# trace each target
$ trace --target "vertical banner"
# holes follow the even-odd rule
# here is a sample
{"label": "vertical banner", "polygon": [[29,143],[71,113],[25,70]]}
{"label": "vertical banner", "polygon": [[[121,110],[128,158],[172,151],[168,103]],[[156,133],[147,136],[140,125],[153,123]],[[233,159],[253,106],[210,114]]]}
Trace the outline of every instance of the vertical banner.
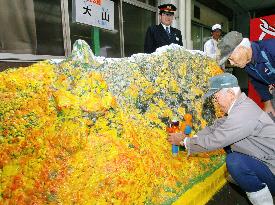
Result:
{"label": "vertical banner", "polygon": [[114,30],[114,2],[109,0],[73,0],[73,5],[72,18],[74,22],[81,23],[109,30]]}
{"label": "vertical banner", "polygon": [[[274,15],[266,16],[258,18],[250,19],[250,40],[252,41],[256,41],[263,40],[271,38],[275,38],[275,13]],[[254,88],[252,84],[249,81],[248,83],[248,96],[252,99],[262,108],[264,107],[263,103],[261,101],[260,97],[257,92]]]}
{"label": "vertical banner", "polygon": [[263,39],[275,38],[275,13],[274,15],[266,16],[258,18],[251,19],[250,22],[250,40],[252,41],[265,40]]}

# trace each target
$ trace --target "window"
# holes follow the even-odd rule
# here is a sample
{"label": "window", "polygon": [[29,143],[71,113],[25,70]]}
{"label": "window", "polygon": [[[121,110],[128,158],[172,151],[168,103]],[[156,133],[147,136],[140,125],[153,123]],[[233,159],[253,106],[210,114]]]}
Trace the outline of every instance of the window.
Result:
{"label": "window", "polygon": [[198,6],[194,5],[194,17],[198,19],[200,19],[200,8]]}
{"label": "window", "polygon": [[157,2],[157,0],[137,0],[144,3],[146,3],[152,6],[156,6]]}
{"label": "window", "polygon": [[193,43],[193,49],[196,50],[201,50],[203,51],[204,44],[207,40],[211,38],[211,29],[202,25],[192,22],[191,29],[191,36]]}
{"label": "window", "polygon": [[210,28],[202,27],[202,33],[203,31],[202,36],[202,44],[204,45],[205,42],[211,38],[211,29]]}
{"label": "window", "polygon": [[36,13],[35,19],[37,35],[37,55],[46,55],[63,56],[65,55],[64,50],[63,36],[61,8],[60,4],[60,0],[34,0],[35,10],[35,15]]}
{"label": "window", "polygon": [[62,29],[60,0],[28,0],[20,1],[11,0],[7,1],[2,1],[0,9],[0,25],[3,30],[0,35],[0,53],[24,54],[45,55],[63,56],[64,54],[63,34]]}
{"label": "window", "polygon": [[157,0],[149,0],[149,5],[153,6],[157,6]]}
{"label": "window", "polygon": [[129,56],[136,53],[143,53],[144,51],[144,41],[146,32],[148,27],[154,24],[155,24],[156,20],[156,12],[155,12],[138,7],[127,3],[123,3],[123,12],[124,26],[123,24],[124,30],[124,46],[125,56]]}
{"label": "window", "polygon": [[196,25],[197,24],[192,24],[191,27],[191,35],[193,43],[193,49],[196,50],[202,50],[202,45],[201,38],[202,34],[200,26]]}

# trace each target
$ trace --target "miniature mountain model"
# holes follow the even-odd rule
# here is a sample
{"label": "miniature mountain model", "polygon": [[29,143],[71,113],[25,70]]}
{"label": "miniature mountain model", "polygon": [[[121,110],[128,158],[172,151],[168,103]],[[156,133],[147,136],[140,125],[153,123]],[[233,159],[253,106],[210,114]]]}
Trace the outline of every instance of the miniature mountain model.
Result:
{"label": "miniature mountain model", "polygon": [[203,101],[202,97],[207,88],[209,78],[222,72],[214,61],[202,55],[175,45],[167,46],[152,54],[137,54],[127,58],[113,58],[95,57],[87,44],[80,40],[75,43],[72,55],[60,62],[52,60],[40,62],[24,68],[12,68],[0,73],[0,181],[0,204],[171,204],[195,184],[206,178],[224,163],[223,151],[219,151],[188,157],[186,151],[180,152],[177,157],[173,157],[170,145],[167,141],[166,126],[175,115],[182,124],[186,113],[192,114],[192,130],[191,137],[200,129],[213,122],[221,114],[211,100]]}

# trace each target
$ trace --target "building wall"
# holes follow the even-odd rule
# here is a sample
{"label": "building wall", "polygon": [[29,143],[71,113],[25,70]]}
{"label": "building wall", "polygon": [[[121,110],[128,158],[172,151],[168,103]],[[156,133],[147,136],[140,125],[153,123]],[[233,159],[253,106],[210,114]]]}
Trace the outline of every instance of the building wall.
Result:
{"label": "building wall", "polygon": [[[229,22],[227,17],[221,14],[222,11],[220,12],[214,10],[209,8],[202,4],[194,0],[192,0],[192,20],[196,22],[204,25],[210,27],[215,24],[217,24],[217,23],[222,25],[222,29],[224,32],[228,32],[229,30]],[[194,15],[194,6],[196,6],[200,8],[200,19],[195,18]]]}

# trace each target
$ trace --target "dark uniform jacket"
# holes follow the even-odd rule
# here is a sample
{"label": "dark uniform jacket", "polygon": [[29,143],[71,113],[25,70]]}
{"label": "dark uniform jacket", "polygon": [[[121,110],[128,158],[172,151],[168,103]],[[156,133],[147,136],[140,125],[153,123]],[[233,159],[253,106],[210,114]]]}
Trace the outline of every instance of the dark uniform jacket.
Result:
{"label": "dark uniform jacket", "polygon": [[161,23],[160,25],[155,25],[148,28],[146,33],[144,47],[144,52],[147,53],[151,53],[155,51],[158,48],[165,45],[169,45],[172,43],[177,44],[182,46],[183,45],[182,40],[182,36],[180,30],[177,29],[170,26],[170,39],[164,28]]}

